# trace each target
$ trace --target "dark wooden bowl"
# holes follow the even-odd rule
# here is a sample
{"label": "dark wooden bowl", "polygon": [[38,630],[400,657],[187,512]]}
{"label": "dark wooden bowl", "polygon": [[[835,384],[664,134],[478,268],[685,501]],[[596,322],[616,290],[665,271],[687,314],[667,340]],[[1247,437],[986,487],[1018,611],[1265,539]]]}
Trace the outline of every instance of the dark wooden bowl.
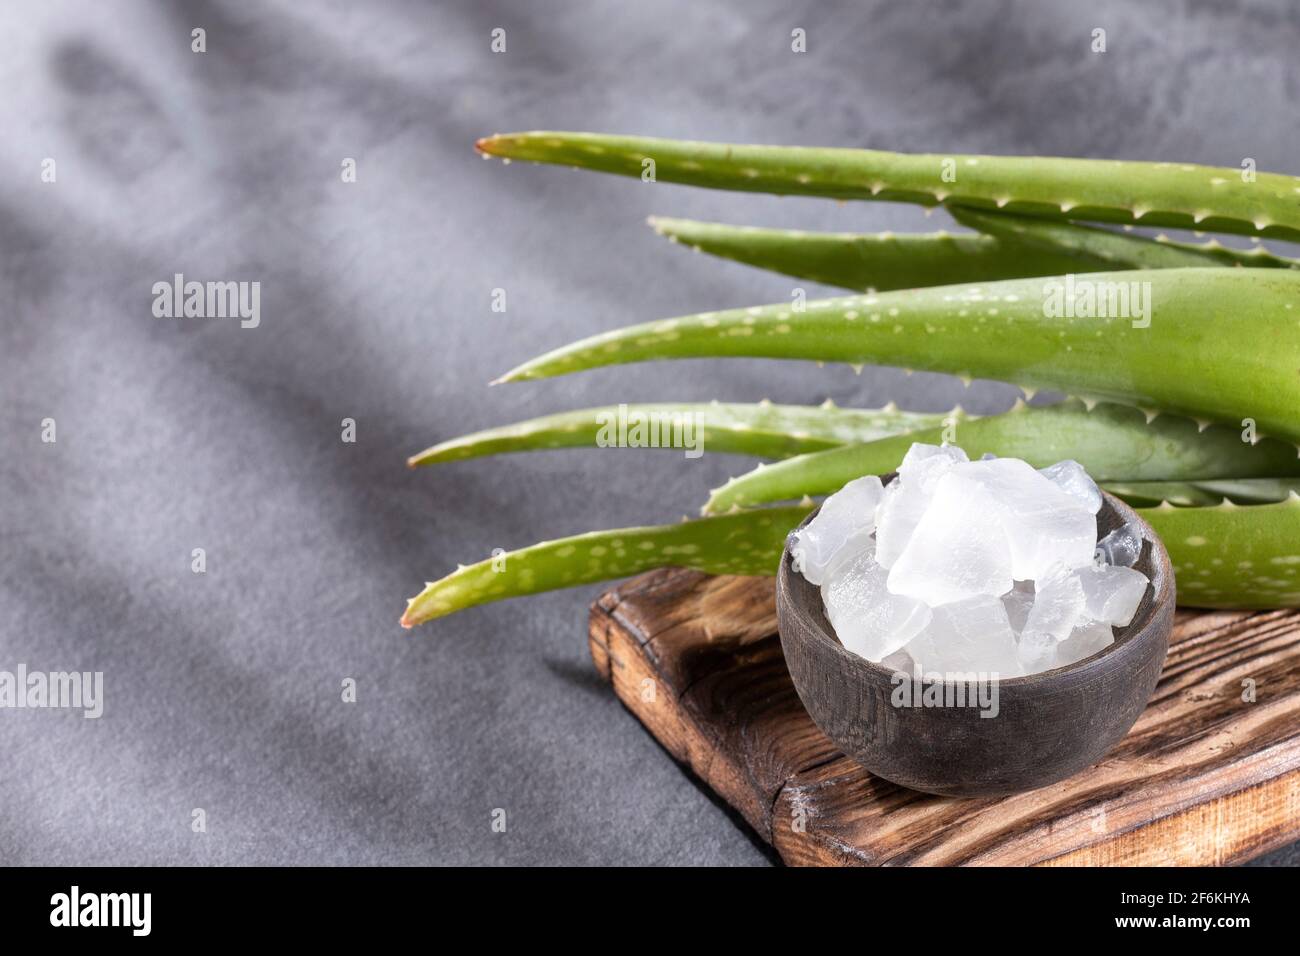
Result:
{"label": "dark wooden bowl", "polygon": [[1144,545],[1137,567],[1152,581],[1130,625],[1117,631],[1115,642],[1097,654],[1066,667],[997,682],[997,716],[986,717],[974,706],[896,706],[890,701],[900,680],[892,670],[845,650],[825,616],[820,590],[792,568],[789,539],[778,572],[776,601],[783,653],[797,692],[816,725],[847,754],[877,776],[913,789],[951,796],[999,795],[1038,788],[1070,776],[1093,764],[1126,734],[1150,699],[1165,660],[1175,603],[1174,579],[1166,550],[1154,532],[1126,504],[1106,494],[1097,522],[1101,536],[1129,520],[1142,529]]}

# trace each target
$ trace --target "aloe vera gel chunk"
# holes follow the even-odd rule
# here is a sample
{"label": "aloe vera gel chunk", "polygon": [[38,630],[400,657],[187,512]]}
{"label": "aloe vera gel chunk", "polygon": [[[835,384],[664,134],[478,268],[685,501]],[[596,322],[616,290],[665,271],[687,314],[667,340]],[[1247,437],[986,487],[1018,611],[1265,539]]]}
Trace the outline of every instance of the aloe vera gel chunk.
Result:
{"label": "aloe vera gel chunk", "polygon": [[897,478],[886,487],[873,477],[857,479],[826,499],[818,516],[797,534],[793,549],[796,569],[820,589],[827,616],[845,648],[869,660],[926,675],[976,672],[1010,678],[1068,665],[1105,649],[1114,639],[1114,628],[1129,624],[1146,591],[1149,579],[1131,566],[1136,558],[1122,529],[1098,543],[1096,516],[1103,501],[1097,486],[1078,463],[1066,460],[1038,471],[1017,458],[988,458],[972,462],[959,447],[914,444],[905,456]]}

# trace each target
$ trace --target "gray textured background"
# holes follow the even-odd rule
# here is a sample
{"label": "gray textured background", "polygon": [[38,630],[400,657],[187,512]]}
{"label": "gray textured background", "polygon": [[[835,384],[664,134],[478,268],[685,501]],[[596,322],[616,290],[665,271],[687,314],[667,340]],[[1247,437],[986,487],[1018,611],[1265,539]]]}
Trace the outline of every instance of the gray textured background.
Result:
{"label": "gray textured background", "polygon": [[[0,863],[763,863],[763,853],[655,744],[592,675],[584,637],[589,588],[476,609],[406,635],[395,621],[420,583],[497,548],[605,526],[674,520],[745,462],[649,452],[552,452],[407,472],[404,456],[442,437],[555,409],[654,398],[812,401],[999,410],[1012,389],[921,374],[740,361],[632,367],[491,390],[485,382],[527,356],[601,329],[667,315],[788,298],[791,282],[669,247],[642,224],[649,212],[822,229],[921,229],[943,224],[911,208],[720,194],[476,158],[471,141],[495,130],[566,128],[744,141],[1183,160],[1299,173],[1297,14],[1284,3],[589,3],[83,3],[6,4],[0,12],[0,291],[0,438],[0,668],[104,670],[107,713],[97,722],[63,711],[0,711]],[[173,275],[262,282],[262,327],[151,318],[151,284]],[[207,28],[209,53],[189,52],[191,27]],[[508,54],[489,53],[489,30],[507,29]],[[1092,27],[1108,29],[1109,53],[1089,52]],[[358,159],[359,183],[339,182],[342,157]],[[39,443],[42,418],[57,418],[58,444]],[[342,417],[358,420],[358,444],[339,442]],[[508,289],[508,314],[488,310],[493,287]],[[794,26],[808,30],[808,54],[789,53]],[[339,701],[343,677],[359,681],[357,705]],[[57,159],[58,184],[39,182],[42,158]],[[208,574],[188,570],[193,547],[207,549]],[[488,814],[506,808],[509,832],[493,836]],[[193,807],[208,811],[209,833],[190,832]]]}

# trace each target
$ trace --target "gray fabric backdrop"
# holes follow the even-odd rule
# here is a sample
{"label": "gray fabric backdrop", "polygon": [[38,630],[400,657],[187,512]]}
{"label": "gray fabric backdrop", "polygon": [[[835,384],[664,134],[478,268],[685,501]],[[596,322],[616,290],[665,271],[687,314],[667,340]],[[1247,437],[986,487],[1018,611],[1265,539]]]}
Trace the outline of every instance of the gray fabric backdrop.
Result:
{"label": "gray fabric backdrop", "polygon": [[[0,436],[0,668],[104,671],[104,718],[53,711],[0,711],[0,862],[11,864],[250,863],[762,863],[767,859],[746,833],[666,756],[592,674],[584,637],[589,588],[477,609],[407,634],[395,622],[420,583],[498,548],[599,527],[677,519],[745,461],[644,452],[553,452],[408,472],[404,456],[440,438],[554,409],[662,398],[856,403],[1000,410],[1013,400],[1011,388],[920,374],[743,361],[632,367],[491,390],[486,381],[527,356],[596,331],[653,317],[788,298],[791,282],[668,246],[642,224],[649,212],[818,229],[924,229],[944,224],[911,208],[722,194],[479,159],[470,144],[494,130],[574,128],[725,140],[1185,160],[1299,173],[1297,14],[1284,3],[552,3],[85,2],[4,5],[0,67],[0,302]],[[261,282],[261,326],[153,318],[151,286],[174,275]],[[808,53],[790,53],[791,28],[807,30]],[[491,28],[507,30],[507,53],[489,52]],[[358,160],[358,183],[340,182],[342,158]],[[1095,26],[1108,29],[1108,53],[1089,51]],[[191,28],[207,29],[207,53],[190,52]],[[508,290],[508,313],[488,309],[494,287]],[[340,442],[342,418],[357,420],[358,442]],[[207,574],[191,573],[192,548],[206,549]],[[340,701],[342,679],[357,680],[358,703]],[[507,833],[490,831],[492,809],[507,810]],[[44,418],[57,420],[57,442],[40,441]],[[207,833],[191,831],[193,809],[206,810]],[[45,158],[56,160],[56,183],[40,181]]]}

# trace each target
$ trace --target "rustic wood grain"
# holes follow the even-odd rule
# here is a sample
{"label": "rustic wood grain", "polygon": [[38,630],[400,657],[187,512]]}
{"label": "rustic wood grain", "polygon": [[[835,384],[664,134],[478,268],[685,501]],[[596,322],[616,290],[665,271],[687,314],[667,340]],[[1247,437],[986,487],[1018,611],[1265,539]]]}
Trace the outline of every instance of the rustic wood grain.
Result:
{"label": "rustic wood grain", "polygon": [[[666,568],[633,579],[604,594],[592,607],[590,641],[593,660],[623,702],[667,749],[739,812],[787,863],[802,865],[1010,865],[1225,864],[1243,861],[1300,837],[1300,611],[1177,613],[1165,668],[1150,704],[1117,747],[1088,770],[1040,790],[998,798],[949,798],[916,793],[874,777],[837,751],[806,714],[789,679],[777,637],[772,579],[709,576]],[[1252,686],[1255,700],[1242,700]]]}

